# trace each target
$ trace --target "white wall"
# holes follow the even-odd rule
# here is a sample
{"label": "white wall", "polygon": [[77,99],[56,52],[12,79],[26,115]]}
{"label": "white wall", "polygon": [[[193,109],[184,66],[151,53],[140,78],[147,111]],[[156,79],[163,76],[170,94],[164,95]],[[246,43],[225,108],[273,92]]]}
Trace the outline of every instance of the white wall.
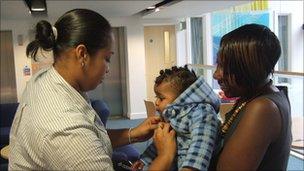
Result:
{"label": "white wall", "polygon": [[[145,107],[143,101],[146,97],[145,58],[143,26],[139,17],[128,17],[126,18],[113,18],[109,19],[110,23],[114,26],[126,26],[127,52],[127,83],[128,105],[128,117],[132,119],[137,118],[142,118],[146,117]],[[25,53],[26,47],[29,42],[29,30],[34,28],[35,24],[41,19],[37,18],[32,18],[34,19],[12,20],[14,19],[8,20],[1,19],[1,30],[11,30],[13,34],[14,59],[15,61],[16,83],[18,101],[20,101],[21,96],[27,82],[31,76],[23,76],[23,67],[26,65],[31,67],[31,59],[27,58]],[[23,35],[24,42],[22,46],[19,46],[17,40],[17,35]],[[50,21],[52,25],[55,21],[54,19],[49,19],[43,18]]]}
{"label": "white wall", "polygon": [[187,36],[186,30],[176,30],[176,40],[177,52],[176,57],[177,55],[177,65],[180,66],[185,66],[183,65],[187,64],[187,38],[186,34]]}
{"label": "white wall", "polygon": [[[26,65],[30,67],[31,67],[31,59],[26,57],[26,45],[29,43],[28,38],[28,32],[31,27],[31,22],[22,20],[13,21],[1,20],[1,30],[8,30],[12,31],[13,37],[13,49],[14,53],[15,71],[16,80],[17,98],[19,102],[24,89],[26,85],[26,83],[30,78],[32,76],[24,76],[23,73],[23,69]],[[23,45],[18,45],[17,38],[18,34],[23,36]]]}
{"label": "white wall", "polygon": [[[303,1],[269,1],[269,7],[271,11],[275,11],[275,14],[290,14],[291,18],[291,34],[289,47],[291,47],[290,51],[291,59],[291,66],[290,71],[295,72],[303,72],[303,42],[304,32],[302,28],[303,22],[304,21],[303,14],[304,5],[303,7]],[[273,24],[277,25],[277,22]]]}
{"label": "white wall", "polygon": [[109,19],[110,23],[114,26],[125,26],[127,31],[127,62],[127,85],[128,107],[128,117],[132,119],[142,118],[146,118],[146,112],[143,100],[146,99],[146,83],[145,58],[144,35],[143,25],[140,18],[136,16],[131,17],[119,18],[113,18]]}
{"label": "white wall", "polygon": [[145,26],[153,26],[168,25],[174,25],[179,22],[178,21],[177,19],[140,19],[142,20],[142,24]]}

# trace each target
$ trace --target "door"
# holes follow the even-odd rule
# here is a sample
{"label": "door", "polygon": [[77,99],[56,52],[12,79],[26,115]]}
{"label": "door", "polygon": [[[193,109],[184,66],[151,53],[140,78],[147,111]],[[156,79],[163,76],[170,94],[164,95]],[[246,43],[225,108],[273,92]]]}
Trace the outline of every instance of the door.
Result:
{"label": "door", "polygon": [[145,50],[146,70],[147,92],[147,100],[155,101],[155,96],[153,88],[154,88],[154,82],[156,77],[158,76],[161,69],[170,68],[176,64],[176,44],[175,25],[165,25],[163,26],[148,26],[144,27]]}
{"label": "door", "polygon": [[1,104],[6,103],[16,103],[17,101],[16,81],[15,70],[14,55],[13,50],[12,31],[1,31],[1,36],[0,34],[1,42],[1,92]]}

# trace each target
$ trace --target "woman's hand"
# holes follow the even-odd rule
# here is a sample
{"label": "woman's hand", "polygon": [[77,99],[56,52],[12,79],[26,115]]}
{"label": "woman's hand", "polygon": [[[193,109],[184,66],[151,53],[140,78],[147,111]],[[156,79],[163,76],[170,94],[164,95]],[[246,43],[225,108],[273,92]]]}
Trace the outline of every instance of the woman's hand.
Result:
{"label": "woman's hand", "polygon": [[172,164],[174,160],[174,158],[176,154],[176,144],[175,131],[171,128],[169,123],[162,123],[164,122],[160,123],[158,128],[155,130],[153,139],[157,150],[157,156],[153,161],[149,167],[149,170],[170,170]]}
{"label": "woman's hand", "polygon": [[158,125],[158,128],[155,130],[153,139],[156,147],[158,156],[170,156],[174,158],[174,157],[176,153],[176,141],[175,132],[171,127],[169,123],[160,122]]}
{"label": "woman's hand", "polygon": [[149,139],[153,136],[154,130],[158,127],[158,123],[162,120],[161,119],[159,116],[156,116],[152,117],[148,117],[146,120],[136,127],[132,129],[131,130],[130,132],[131,142],[140,142],[145,141]]}

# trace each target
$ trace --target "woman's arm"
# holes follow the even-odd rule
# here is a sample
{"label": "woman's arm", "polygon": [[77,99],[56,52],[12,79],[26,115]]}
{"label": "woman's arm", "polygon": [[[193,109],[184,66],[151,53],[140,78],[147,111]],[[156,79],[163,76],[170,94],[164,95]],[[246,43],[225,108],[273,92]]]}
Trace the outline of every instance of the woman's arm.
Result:
{"label": "woman's arm", "polygon": [[172,164],[175,156],[176,154],[176,145],[175,132],[174,130],[170,128],[170,124],[166,123],[161,126],[160,126],[155,130],[153,140],[154,140],[155,148],[156,146],[158,156],[155,158],[149,167],[149,170],[170,170]]}
{"label": "woman's arm", "polygon": [[128,133],[129,129],[108,129],[107,131],[110,139],[111,141],[112,147],[114,148],[129,144],[128,137]]}
{"label": "woman's arm", "polygon": [[274,141],[279,135],[281,130],[281,118],[279,110],[277,106],[271,100],[263,98],[264,99],[257,99],[249,103],[245,111],[244,115],[232,136],[224,147],[219,159],[217,166],[217,170],[256,170],[258,167],[270,143]]}
{"label": "woman's arm", "polygon": [[112,144],[112,147],[115,148],[123,145],[130,144],[129,139],[129,135],[130,137],[131,143],[139,142],[147,140],[153,136],[154,129],[158,128],[157,127],[158,122],[160,122],[160,117],[156,116],[157,117],[150,117],[148,118],[143,122],[139,125],[137,127],[133,128],[129,131],[129,129],[113,129],[107,130],[108,134]]}

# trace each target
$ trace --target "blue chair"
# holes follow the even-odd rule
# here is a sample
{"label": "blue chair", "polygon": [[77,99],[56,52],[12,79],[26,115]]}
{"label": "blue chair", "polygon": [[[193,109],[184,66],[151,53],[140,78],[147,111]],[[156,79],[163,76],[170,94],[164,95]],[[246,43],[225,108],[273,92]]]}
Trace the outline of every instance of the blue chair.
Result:
{"label": "blue chair", "polygon": [[[7,103],[5,104],[0,104],[0,147],[1,149],[7,145],[9,144],[9,136],[12,123],[17,109],[19,104],[17,103]],[[8,160],[4,159],[1,156],[0,159],[0,170],[7,170],[8,166]]]}
{"label": "blue chair", "polygon": [[[127,160],[132,162],[138,160],[140,155],[138,150],[132,145],[130,144],[131,145],[127,145],[113,149],[113,153],[112,158],[114,165],[118,162]],[[103,101],[99,100],[95,100],[91,101],[91,103],[92,106],[101,119],[104,125],[106,126],[106,124],[108,117],[110,114],[109,108],[107,104]]]}
{"label": "blue chair", "polygon": [[9,136],[11,127],[15,114],[16,111],[18,107],[19,103],[7,103],[5,104],[0,104],[0,148],[1,148],[9,144]]}

